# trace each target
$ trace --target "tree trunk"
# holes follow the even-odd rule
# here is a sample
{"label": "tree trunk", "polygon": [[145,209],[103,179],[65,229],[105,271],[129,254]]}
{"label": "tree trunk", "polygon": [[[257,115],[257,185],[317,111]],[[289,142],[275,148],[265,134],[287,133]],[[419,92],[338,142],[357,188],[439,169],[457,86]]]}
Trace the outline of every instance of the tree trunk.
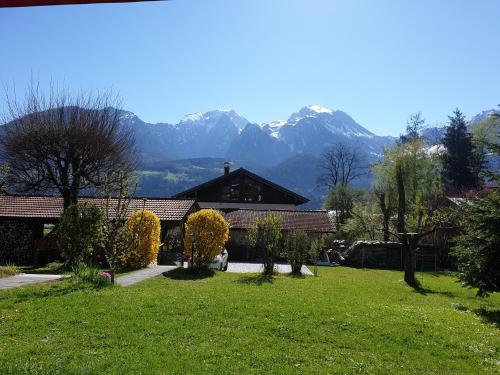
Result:
{"label": "tree trunk", "polygon": [[416,286],[417,284],[415,276],[416,258],[416,248],[418,242],[415,236],[415,239],[411,238],[407,238],[405,242],[405,264],[404,279],[406,283],[412,286]]}
{"label": "tree trunk", "polygon": [[385,193],[381,192],[379,196],[379,203],[383,218],[383,235],[384,241],[389,241],[389,227],[390,213],[390,209],[388,205],[386,205],[385,198]]}
{"label": "tree trunk", "polygon": [[64,210],[72,204],[70,194],[68,193],[63,193],[63,200]]}
{"label": "tree trunk", "polygon": [[404,278],[406,283],[413,286],[416,285],[415,273],[416,251],[415,247],[411,240],[405,247],[405,276]]}
{"label": "tree trunk", "polygon": [[396,175],[398,194],[398,210],[397,223],[398,229],[397,227],[399,233],[406,233],[405,226],[406,200],[404,181],[402,168],[399,164],[396,171]]}

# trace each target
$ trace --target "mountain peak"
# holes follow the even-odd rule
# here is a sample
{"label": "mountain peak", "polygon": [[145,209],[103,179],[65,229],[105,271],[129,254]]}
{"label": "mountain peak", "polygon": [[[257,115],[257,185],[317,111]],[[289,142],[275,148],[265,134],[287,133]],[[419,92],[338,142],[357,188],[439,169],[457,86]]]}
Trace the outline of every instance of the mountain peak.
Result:
{"label": "mountain peak", "polygon": [[240,130],[244,128],[248,122],[245,118],[239,115],[238,113],[231,109],[218,109],[205,112],[197,112],[190,114],[186,115],[179,123],[180,126],[191,125],[200,125],[205,127],[208,129],[212,128],[224,115]]}
{"label": "mountain peak", "polygon": [[336,112],[332,110],[318,105],[307,105],[299,110],[298,112],[292,114],[289,119],[289,123],[295,123],[304,118],[309,117],[314,117],[334,114]]}
{"label": "mountain peak", "polygon": [[302,108],[301,111],[304,110],[315,113],[333,113],[334,111],[324,107],[322,107],[318,105],[309,105],[307,106]]}

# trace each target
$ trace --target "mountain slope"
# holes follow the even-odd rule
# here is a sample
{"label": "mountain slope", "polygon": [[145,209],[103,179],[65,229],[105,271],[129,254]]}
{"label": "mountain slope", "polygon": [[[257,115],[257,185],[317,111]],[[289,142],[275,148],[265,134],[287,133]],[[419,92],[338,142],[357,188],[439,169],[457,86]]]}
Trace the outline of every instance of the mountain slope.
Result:
{"label": "mountain slope", "polygon": [[289,146],[285,143],[270,135],[267,131],[257,124],[248,124],[238,136],[234,138],[225,156],[231,160],[250,160],[263,165],[274,165],[284,160],[292,155]]}
{"label": "mountain slope", "polygon": [[377,136],[358,124],[346,113],[312,105],[304,107],[290,116],[288,120],[276,121],[262,125],[250,124],[249,121],[232,110],[218,110],[188,115],[177,124],[147,124],[130,112],[123,112],[121,120],[125,126],[129,126],[135,131],[139,150],[145,164],[168,160],[195,158],[203,157],[216,158],[224,157],[233,160],[251,161],[268,166],[273,166],[294,155],[306,153],[318,155],[326,148],[341,142],[349,144],[369,154],[379,156],[384,148],[395,138]]}

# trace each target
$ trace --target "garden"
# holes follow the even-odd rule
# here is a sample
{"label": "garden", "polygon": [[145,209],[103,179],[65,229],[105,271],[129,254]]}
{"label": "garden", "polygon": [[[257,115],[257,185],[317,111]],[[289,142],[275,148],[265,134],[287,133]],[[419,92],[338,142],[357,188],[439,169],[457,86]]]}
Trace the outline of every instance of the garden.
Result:
{"label": "garden", "polygon": [[403,282],[401,272],[391,271],[320,267],[317,277],[284,275],[278,276],[246,275],[218,272],[194,274],[184,270],[173,271],[128,288],[113,286],[98,289],[94,284],[71,279],[0,292],[0,367],[3,373],[236,373],[397,373],[490,374],[499,372],[500,335],[499,331],[500,297],[496,293],[487,298],[476,297],[476,290],[463,288],[452,275],[416,273],[422,287],[416,290]]}

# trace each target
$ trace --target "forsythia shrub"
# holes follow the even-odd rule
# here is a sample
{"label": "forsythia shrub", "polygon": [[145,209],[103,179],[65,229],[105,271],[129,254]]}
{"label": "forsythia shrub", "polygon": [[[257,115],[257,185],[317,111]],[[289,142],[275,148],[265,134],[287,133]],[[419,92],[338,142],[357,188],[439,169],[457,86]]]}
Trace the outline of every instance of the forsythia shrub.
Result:
{"label": "forsythia shrub", "polygon": [[160,220],[156,214],[148,210],[140,210],[131,214],[130,218],[126,221],[126,227],[130,235],[131,240],[128,250],[123,257],[122,262],[126,267],[135,268],[145,267],[156,260],[160,244],[160,235],[161,229]]}
{"label": "forsythia shrub", "polygon": [[[185,235],[184,239],[185,249],[185,255],[189,257],[193,256],[192,264],[194,268],[206,268],[222,250],[229,237],[229,224],[218,211],[211,209],[203,209],[189,216],[185,226]],[[196,237],[193,250],[192,236]]]}

